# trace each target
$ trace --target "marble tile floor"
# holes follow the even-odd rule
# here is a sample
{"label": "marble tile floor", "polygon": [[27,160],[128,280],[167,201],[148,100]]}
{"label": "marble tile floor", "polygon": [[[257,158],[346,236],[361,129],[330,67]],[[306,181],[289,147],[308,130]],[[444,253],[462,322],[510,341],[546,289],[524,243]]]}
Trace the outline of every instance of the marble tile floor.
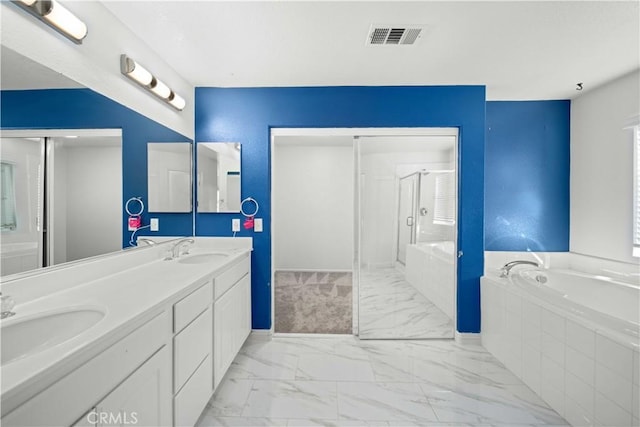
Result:
{"label": "marble tile floor", "polygon": [[403,273],[394,268],[361,270],[359,285],[359,336],[363,339],[376,339],[397,338],[408,339],[431,338],[453,338],[454,330],[453,321],[443,312],[405,280]]}
{"label": "marble tile floor", "polygon": [[454,426],[568,426],[564,420],[481,346],[456,344],[453,340],[360,340],[355,337],[274,337],[252,334],[246,342],[197,423],[197,427],[228,426]]}

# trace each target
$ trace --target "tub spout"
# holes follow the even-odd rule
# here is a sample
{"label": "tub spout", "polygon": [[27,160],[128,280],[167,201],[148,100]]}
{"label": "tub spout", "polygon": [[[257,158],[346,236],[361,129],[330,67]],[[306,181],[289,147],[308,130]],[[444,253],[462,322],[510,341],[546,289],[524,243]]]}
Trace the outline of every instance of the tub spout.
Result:
{"label": "tub spout", "polygon": [[532,265],[539,268],[539,264],[535,262],[531,261],[521,260],[516,260],[507,263],[501,268],[501,272],[500,277],[504,278],[509,276],[511,269],[517,265]]}

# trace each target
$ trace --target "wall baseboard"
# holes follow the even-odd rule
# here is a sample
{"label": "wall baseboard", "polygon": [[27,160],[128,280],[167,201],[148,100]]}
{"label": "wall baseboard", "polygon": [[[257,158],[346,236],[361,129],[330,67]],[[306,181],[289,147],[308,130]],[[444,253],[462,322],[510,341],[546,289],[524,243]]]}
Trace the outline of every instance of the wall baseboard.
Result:
{"label": "wall baseboard", "polygon": [[481,333],[461,333],[456,331],[454,336],[456,343],[463,345],[481,345]]}
{"label": "wall baseboard", "polygon": [[271,336],[272,334],[272,330],[268,329],[252,329],[251,332],[252,335],[256,335],[265,337],[266,336]]}

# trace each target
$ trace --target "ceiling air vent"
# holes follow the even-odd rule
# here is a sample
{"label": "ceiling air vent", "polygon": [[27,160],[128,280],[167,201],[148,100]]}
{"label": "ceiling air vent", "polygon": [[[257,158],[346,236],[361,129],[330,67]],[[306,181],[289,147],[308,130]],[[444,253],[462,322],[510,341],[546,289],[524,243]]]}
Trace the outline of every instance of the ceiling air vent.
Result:
{"label": "ceiling air vent", "polygon": [[417,26],[392,26],[372,25],[367,40],[367,45],[412,45],[418,40],[422,32],[422,28]]}

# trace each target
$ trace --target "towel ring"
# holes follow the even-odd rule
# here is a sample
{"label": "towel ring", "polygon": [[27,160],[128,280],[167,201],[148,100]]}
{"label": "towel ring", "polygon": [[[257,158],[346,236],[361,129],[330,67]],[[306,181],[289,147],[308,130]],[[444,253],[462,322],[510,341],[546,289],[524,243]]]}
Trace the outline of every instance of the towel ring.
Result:
{"label": "towel ring", "polygon": [[[257,201],[251,197],[248,197],[241,201],[240,209],[241,213],[246,217],[251,217],[255,216],[258,212],[259,208],[259,205]],[[255,212],[249,214],[244,211],[244,207],[245,203],[254,203],[255,205]]]}
{"label": "towel ring", "polygon": [[[129,216],[140,216],[144,211],[144,203],[141,198],[142,197],[133,197],[129,199],[128,199],[125,205],[125,210]],[[129,208],[131,202],[138,202],[140,205],[139,212],[135,213],[131,212],[130,207]]]}

